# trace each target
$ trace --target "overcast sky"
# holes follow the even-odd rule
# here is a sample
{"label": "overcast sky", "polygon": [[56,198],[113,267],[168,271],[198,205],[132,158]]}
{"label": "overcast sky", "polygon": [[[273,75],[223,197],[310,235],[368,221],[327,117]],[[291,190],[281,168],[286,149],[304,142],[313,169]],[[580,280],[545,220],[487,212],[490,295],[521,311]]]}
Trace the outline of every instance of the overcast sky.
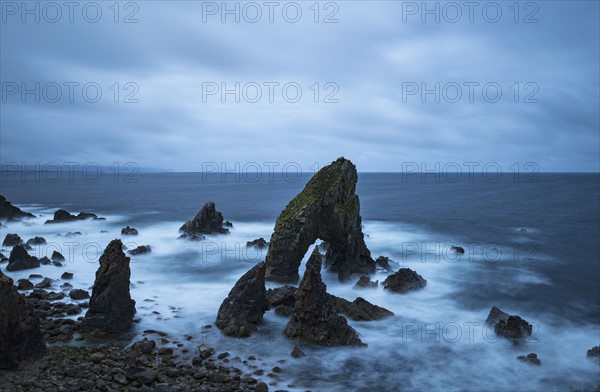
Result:
{"label": "overcast sky", "polygon": [[[600,170],[599,1],[562,1],[512,2],[474,2],[473,9],[461,2],[426,2],[432,14],[423,13],[423,2],[378,1],[297,2],[228,2],[228,9],[239,7],[239,15],[223,13],[222,2],[178,1],[142,1],[114,3],[99,1],[84,9],[84,2],[69,8],[62,3],[27,2],[33,13],[24,12],[22,3],[2,0],[1,51],[2,106],[1,111],[1,162],[105,164],[134,162],[142,168],[198,172],[209,163],[225,163],[227,169],[253,162],[297,163],[307,172],[315,161],[323,165],[342,155],[353,160],[361,171],[402,171],[409,163],[425,164],[427,170],[447,165],[496,162],[504,170],[533,161],[541,171],[596,171]],[[234,92],[239,82],[239,103],[235,93],[221,94],[223,87]],[[35,90],[39,82],[38,93],[23,94],[23,89]],[[423,87],[433,92],[422,96]]]}

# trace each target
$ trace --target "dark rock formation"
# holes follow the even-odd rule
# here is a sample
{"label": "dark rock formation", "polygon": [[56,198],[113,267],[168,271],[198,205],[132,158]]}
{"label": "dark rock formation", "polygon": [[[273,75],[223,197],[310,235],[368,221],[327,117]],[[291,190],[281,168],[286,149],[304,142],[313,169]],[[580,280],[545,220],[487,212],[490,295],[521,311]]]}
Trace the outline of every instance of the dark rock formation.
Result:
{"label": "dark rock formation", "polygon": [[357,297],[354,301],[351,302],[345,299],[328,294],[329,298],[337,312],[342,313],[349,317],[351,319],[357,321],[367,321],[378,320],[390,317],[394,315],[394,313],[382,307],[372,304],[361,297]]}
{"label": "dark rock formation", "polygon": [[127,227],[121,229],[121,234],[124,235],[138,235],[138,230],[129,226],[125,226]]}
{"label": "dark rock formation", "polygon": [[383,256],[379,256],[375,261],[377,267],[382,269],[386,271],[393,271],[393,269],[391,265],[390,266],[390,261],[389,257]]}
{"label": "dark rock formation", "polygon": [[128,251],[129,254],[132,255],[139,255],[144,254],[151,253],[151,246],[149,245],[141,245],[143,246],[139,246],[134,249]]}
{"label": "dark rock formation", "polygon": [[31,246],[32,245],[42,245],[47,243],[47,242],[43,237],[39,237],[37,236],[27,240],[26,244]]}
{"label": "dark rock formation", "polygon": [[298,347],[300,346],[295,346],[292,351],[291,354],[292,357],[297,358],[304,357],[305,355],[305,353]]}
{"label": "dark rock formation", "polygon": [[68,279],[72,279],[73,277],[73,273],[68,272],[64,272],[61,276],[61,279],[65,280]]}
{"label": "dark rock formation", "polygon": [[69,292],[69,297],[75,300],[80,300],[90,298],[89,294],[86,290],[78,289],[74,289]]}
{"label": "dark rock formation", "polygon": [[248,241],[246,244],[247,247],[255,247],[261,249],[263,249],[267,247],[269,243],[261,237],[252,241]]}
{"label": "dark rock formation", "polygon": [[590,358],[596,358],[600,357],[600,346],[596,346],[588,350],[587,351],[587,357]]}
{"label": "dark rock formation", "polygon": [[427,281],[420,275],[414,271],[407,268],[403,268],[393,274],[388,276],[383,283],[384,288],[395,292],[404,293],[413,290],[417,290],[422,288],[426,286]]}
{"label": "dark rock formation", "polygon": [[286,207],[277,219],[266,259],[267,270],[266,277],[270,280],[285,282],[296,282],[298,278],[298,267],[309,247],[318,237],[328,242],[329,247],[326,257],[326,265],[333,271],[338,272],[339,279],[344,280],[354,273],[369,274],[375,271],[375,263],[365,243],[361,227],[360,206],[359,197],[354,193],[358,176],[354,165],[348,160],[339,157],[334,163],[324,167],[311,178],[305,187]]}
{"label": "dark rock formation", "polygon": [[0,253],[0,262],[7,262],[9,260],[4,254]]}
{"label": "dark rock formation", "polygon": [[292,339],[296,339],[307,343],[330,346],[341,345],[363,345],[356,331],[348,325],[346,319],[342,316],[338,315],[326,291],[326,286],[322,281],[320,273],[322,262],[322,257],[316,246],[306,265],[306,270],[298,289],[293,313],[284,330],[284,335]]}
{"label": "dark rock formation", "polygon": [[40,264],[45,265],[47,265],[51,263],[51,260],[47,257],[45,256],[39,259]]}
{"label": "dark rock formation", "polygon": [[451,246],[451,248],[449,248],[457,254],[464,254],[465,252],[463,247],[459,246]]}
{"label": "dark rock formation", "polygon": [[23,240],[21,238],[18,234],[10,233],[8,233],[3,241],[2,245],[5,246],[14,246],[23,244]]}
{"label": "dark rock formation", "polygon": [[378,281],[372,282],[368,276],[364,275],[359,278],[359,279],[353,288],[357,289],[364,288],[374,288],[378,287],[379,282]]}
{"label": "dark rock formation", "polygon": [[32,282],[26,279],[21,279],[17,281],[17,288],[20,290],[33,290],[34,288],[34,286]]}
{"label": "dark rock formation", "polygon": [[510,315],[504,312],[495,306],[491,310],[486,320],[486,323],[494,326],[494,330],[496,335],[504,337],[508,339],[519,340],[531,335],[533,330],[532,325],[520,317],[515,315]]}
{"label": "dark rock formation", "polygon": [[34,315],[33,308],[24,299],[13,285],[13,280],[6,276],[0,270],[0,316],[0,359],[0,368],[5,369],[14,369],[18,367],[19,363],[29,358],[40,356],[45,352],[45,344],[40,327],[38,318]]}
{"label": "dark rock formation", "polygon": [[40,289],[44,289],[49,288],[52,286],[53,280],[49,278],[45,277],[42,281],[36,284],[35,283],[35,288]]}
{"label": "dark rock formation", "polygon": [[53,251],[52,255],[51,256],[51,260],[54,261],[64,261],[65,259],[65,258],[61,253],[57,251]]}
{"label": "dark rock formation", "polygon": [[518,356],[517,359],[523,362],[524,362],[536,365],[541,365],[541,361],[538,358],[536,353],[531,353],[526,356]]}
{"label": "dark rock formation", "polygon": [[98,220],[105,220],[105,218],[101,218],[97,216],[97,215],[93,213],[81,212],[77,215],[72,215],[67,210],[60,209],[55,212],[52,220],[48,220],[44,223],[48,224],[53,223],[58,223],[89,219]]}
{"label": "dark rock formation", "polygon": [[4,196],[0,195],[0,221],[11,220],[19,220],[23,218],[32,218],[36,217],[32,214],[23,211],[17,207],[12,205],[11,202],[7,201]]}
{"label": "dark rock formation", "polygon": [[135,310],[135,301],[130,298],[130,259],[122,251],[122,244],[120,240],[113,240],[109,244],[100,258],[100,266],[97,271],[90,301],[90,306],[82,322],[82,328],[94,335],[102,336],[115,335],[127,330],[131,327]]}
{"label": "dark rock formation", "polygon": [[40,267],[40,263],[38,259],[34,256],[29,255],[26,249],[21,245],[16,245],[12,250],[9,257],[9,262],[6,268],[7,271],[15,271],[27,269]]}
{"label": "dark rock formation", "polygon": [[216,321],[216,325],[223,330],[226,335],[240,337],[246,337],[251,335],[255,330],[257,325],[262,322],[264,313],[268,308],[268,301],[266,296],[265,281],[265,263],[261,262],[244,274],[236,283],[225,300],[224,300],[219,309]]}
{"label": "dark rock formation", "polygon": [[297,288],[293,286],[286,285],[278,288],[270,289],[266,291],[266,295],[270,308],[276,308],[283,305],[284,306],[293,307],[295,303],[295,299]]}
{"label": "dark rock formation", "polygon": [[223,227],[223,217],[222,213],[216,210],[215,202],[210,201],[204,205],[195,217],[181,226],[179,230],[183,233],[181,237],[186,238],[195,235],[219,233],[224,234],[229,233],[229,229]]}

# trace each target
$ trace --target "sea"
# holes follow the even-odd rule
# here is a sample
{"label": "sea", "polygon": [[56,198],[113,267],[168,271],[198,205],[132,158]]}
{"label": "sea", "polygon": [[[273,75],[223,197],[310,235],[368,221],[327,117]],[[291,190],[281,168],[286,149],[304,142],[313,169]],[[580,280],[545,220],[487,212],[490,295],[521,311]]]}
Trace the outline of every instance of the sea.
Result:
{"label": "sea", "polygon": [[[391,293],[382,288],[354,289],[352,283],[340,283],[336,275],[325,270],[321,273],[330,293],[352,300],[358,296],[394,312],[395,316],[381,321],[348,321],[368,347],[316,347],[288,340],[282,333],[288,319],[268,311],[256,334],[246,339],[226,337],[213,325],[219,306],[239,277],[266,256],[266,251],[246,247],[246,242],[263,236],[268,242],[277,217],[291,199],[302,190],[312,174],[259,176],[195,173],[139,173],[127,176],[107,174],[100,176],[73,175],[51,178],[23,172],[19,175],[2,175],[1,194],[14,204],[38,217],[26,222],[9,222],[0,228],[2,239],[8,233],[17,233],[24,239],[43,235],[49,244],[36,246],[30,253],[40,257],[58,250],[67,258],[63,267],[42,266],[38,269],[6,273],[16,280],[36,273],[58,280],[64,271],[74,272],[73,286],[91,289],[101,253],[112,239],[121,238],[128,248],[150,244],[152,253],[131,257],[131,295],[136,302],[137,324],[120,342],[127,345],[142,337],[147,329],[165,332],[171,341],[190,348],[190,358],[201,343],[233,356],[258,358],[239,365],[248,376],[258,368],[266,369],[264,375],[252,375],[278,389],[299,391],[597,391],[600,387],[600,363],[586,357],[587,350],[600,344],[600,174],[536,173],[532,176],[445,176],[437,174],[359,173],[357,188],[366,243],[374,257],[389,256],[396,268],[411,268],[428,280],[425,289],[404,294]],[[177,240],[179,227],[194,216],[207,201],[214,201],[226,220],[233,223],[230,234],[208,236],[203,242]],[[522,317],[534,325],[533,335],[518,344],[496,336],[485,320],[492,306]],[[44,224],[60,208],[73,212],[94,212],[107,220]],[[541,366],[519,362],[517,355],[537,353]],[[123,236],[120,229],[128,225],[140,231],[138,236]],[[292,358],[290,353],[296,344],[307,354],[301,358]],[[281,367],[278,380],[267,375],[274,366]],[[371,279],[382,282],[388,274],[379,270]],[[463,256],[451,251],[450,246],[463,246]],[[301,274],[312,246],[299,269]]]}

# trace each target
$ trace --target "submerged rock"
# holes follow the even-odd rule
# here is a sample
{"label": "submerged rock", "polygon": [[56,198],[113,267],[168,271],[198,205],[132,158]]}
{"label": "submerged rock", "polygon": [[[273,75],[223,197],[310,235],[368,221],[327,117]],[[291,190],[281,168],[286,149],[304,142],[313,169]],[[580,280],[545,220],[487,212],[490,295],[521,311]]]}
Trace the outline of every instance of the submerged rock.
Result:
{"label": "submerged rock", "polygon": [[48,220],[45,222],[46,224],[67,222],[81,220],[85,220],[89,219],[96,220],[105,220],[105,218],[98,217],[97,215],[93,213],[81,212],[77,215],[73,215],[67,211],[62,209],[60,209],[55,212],[52,220]]}
{"label": "submerged rock", "polygon": [[357,283],[352,287],[356,289],[365,288],[374,288],[378,287],[379,282],[375,280],[375,282],[371,281],[369,277],[365,275],[362,275],[357,282]]}
{"label": "submerged rock", "polygon": [[17,234],[12,233],[8,233],[5,237],[2,244],[4,246],[11,246],[22,245],[23,241],[21,237]]}
{"label": "submerged rock", "polygon": [[216,210],[215,202],[210,201],[204,205],[195,217],[181,226],[180,230],[183,234],[180,238],[190,237],[195,235],[219,233],[224,234],[229,233],[229,229],[223,227],[223,217],[222,213]]}
{"label": "submerged rock", "polygon": [[264,313],[268,308],[268,301],[266,296],[265,281],[265,265],[262,261],[244,274],[236,283],[228,295],[219,308],[216,321],[216,325],[223,330],[226,335],[238,337],[245,337],[249,336],[256,330],[256,326],[262,322]]}
{"label": "submerged rock", "polygon": [[86,290],[78,289],[74,289],[69,292],[69,297],[75,300],[80,300],[90,298],[89,294]]}
{"label": "submerged rock", "polygon": [[460,246],[451,246],[451,248],[449,248],[457,254],[464,254],[465,252],[464,248]]}
{"label": "submerged rock", "polygon": [[339,157],[335,162],[323,168],[312,177],[303,190],[286,206],[277,219],[266,258],[267,272],[266,279],[283,282],[295,282],[299,279],[298,268],[303,257],[311,245],[319,238],[328,242],[326,264],[330,270],[337,272],[340,280],[345,280],[355,273],[369,274],[375,271],[375,263],[364,241],[360,213],[360,203],[355,191],[358,176],[354,165],[348,160]]}
{"label": "submerged rock", "polygon": [[524,362],[536,365],[541,365],[541,361],[538,358],[536,353],[531,353],[526,356],[518,356],[517,359],[523,362]]}
{"label": "submerged rock", "polygon": [[122,252],[122,244],[120,240],[113,240],[109,244],[99,260],[100,266],[97,271],[88,310],[82,321],[82,328],[94,335],[102,336],[118,334],[129,329],[132,323],[135,312],[135,301],[130,298],[130,259]]}
{"label": "submerged rock", "polygon": [[9,257],[9,262],[5,269],[8,271],[16,271],[40,267],[40,263],[38,259],[34,256],[29,255],[26,249],[21,245],[16,245],[12,250]]}
{"label": "submerged rock", "polygon": [[263,238],[261,237],[252,241],[248,241],[246,244],[246,247],[255,247],[261,249],[263,249],[267,247],[269,243]]}
{"label": "submerged rock", "polygon": [[66,260],[65,259],[65,258],[61,253],[57,251],[53,251],[52,255],[51,256],[51,260],[55,262],[58,261],[58,262]]}
{"label": "submerged rock", "polygon": [[138,235],[138,230],[129,226],[125,226],[127,227],[121,229],[121,234],[124,235]]}
{"label": "submerged rock", "polygon": [[494,331],[496,335],[504,337],[508,339],[519,340],[531,335],[533,330],[532,325],[519,316],[513,315],[509,315],[508,313],[504,312],[495,306],[493,306],[486,320],[486,323],[494,326]]}
{"label": "submerged rock", "polygon": [[9,260],[4,254],[0,253],[0,262],[7,262]]}
{"label": "submerged rock", "polygon": [[13,285],[13,280],[5,275],[0,270],[0,313],[3,317],[0,317],[0,368],[5,369],[15,369],[23,360],[40,356],[45,352],[45,343],[39,324],[38,317],[34,315],[32,306],[26,302]]}
{"label": "submerged rock", "polygon": [[390,258],[385,256],[379,256],[375,261],[377,267],[382,269],[386,271],[393,271],[393,269],[391,265],[390,264]]}
{"label": "submerged rock", "polygon": [[292,315],[283,332],[288,338],[295,339],[306,343],[329,346],[344,345],[364,345],[353,328],[348,325],[346,319],[342,316],[337,314],[336,310],[326,291],[326,286],[322,281],[320,273],[322,262],[322,257],[316,246],[306,265],[306,270],[299,286]]}
{"label": "submerged rock", "polygon": [[388,290],[396,292],[403,293],[413,290],[417,290],[426,287],[427,281],[423,277],[414,271],[408,268],[403,268],[393,274],[388,276],[383,283],[384,288]]}
{"label": "submerged rock", "polygon": [[143,246],[139,246],[134,249],[128,251],[129,254],[132,255],[139,255],[144,254],[151,253],[151,246],[149,245],[141,245]]}
{"label": "submerged rock", "polygon": [[342,313],[351,319],[357,321],[368,321],[379,320],[394,316],[394,313],[382,307],[373,304],[358,296],[354,301],[351,302],[345,299],[328,294],[330,300],[334,306],[337,312]]}
{"label": "submerged rock", "polygon": [[600,346],[596,346],[592,348],[588,350],[587,351],[587,357],[590,358],[599,358],[600,356]]}
{"label": "submerged rock", "polygon": [[17,220],[31,218],[35,217],[33,214],[23,211],[19,208],[13,205],[2,195],[0,195],[0,221],[11,220]]}

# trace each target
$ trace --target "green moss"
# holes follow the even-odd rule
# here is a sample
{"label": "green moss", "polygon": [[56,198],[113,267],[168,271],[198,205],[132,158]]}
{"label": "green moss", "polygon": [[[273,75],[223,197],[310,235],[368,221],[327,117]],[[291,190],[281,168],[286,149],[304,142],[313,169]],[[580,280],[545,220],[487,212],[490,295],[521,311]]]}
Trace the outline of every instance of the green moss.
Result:
{"label": "green moss", "polygon": [[53,346],[50,350],[53,357],[61,357],[76,362],[80,362],[86,360],[89,355],[88,351],[84,347],[72,346]]}

